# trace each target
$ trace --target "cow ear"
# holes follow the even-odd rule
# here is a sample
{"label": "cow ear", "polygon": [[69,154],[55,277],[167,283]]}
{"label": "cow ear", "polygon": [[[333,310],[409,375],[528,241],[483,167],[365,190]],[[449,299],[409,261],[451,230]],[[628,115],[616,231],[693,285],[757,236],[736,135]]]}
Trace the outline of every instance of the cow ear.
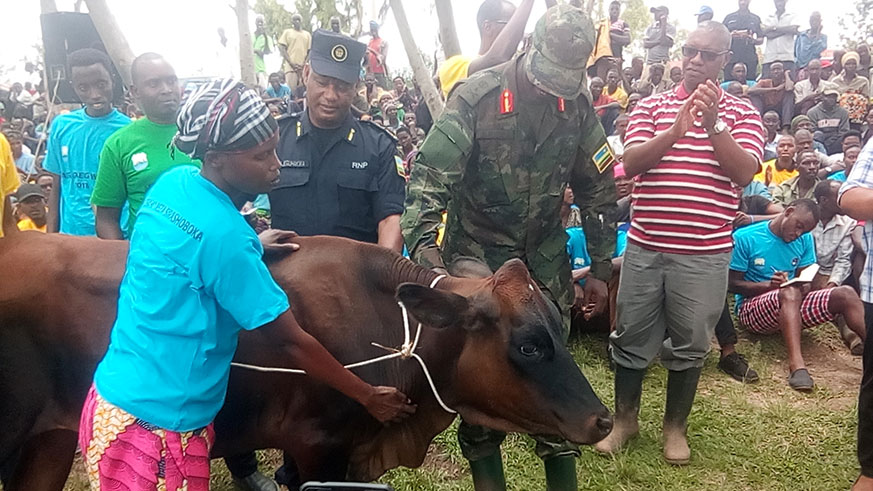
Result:
{"label": "cow ear", "polygon": [[422,285],[410,283],[404,283],[397,287],[396,298],[404,304],[412,315],[419,321],[428,326],[436,328],[447,328],[462,321],[469,307],[469,303],[465,297],[449,292],[435,289]]}

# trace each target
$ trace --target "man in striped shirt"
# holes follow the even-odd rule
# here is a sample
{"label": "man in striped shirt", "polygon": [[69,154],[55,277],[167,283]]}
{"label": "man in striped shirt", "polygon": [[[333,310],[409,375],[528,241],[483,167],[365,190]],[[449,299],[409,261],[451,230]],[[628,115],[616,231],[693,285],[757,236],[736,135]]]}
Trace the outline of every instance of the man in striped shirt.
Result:
{"label": "man in striped shirt", "polygon": [[[864,303],[866,330],[873,329],[873,144],[868,143],[864,147],[856,162],[839,192],[839,206],[853,219],[866,221],[863,231],[863,242],[866,252],[865,265],[860,277],[860,286],[861,298]],[[873,341],[868,337],[865,341],[863,360],[863,370],[858,407],[858,441],[857,454],[861,467],[861,474],[851,491],[873,491]]]}
{"label": "man in striped shirt", "polygon": [[632,220],[618,294],[618,325],[610,338],[612,356],[616,364],[615,393],[616,404],[615,427],[610,436],[595,447],[603,453],[614,453],[639,431],[637,422],[644,372],[658,354],[669,372],[664,427],[664,456],[669,463],[680,465],[690,462],[690,451],[686,438],[686,420],[692,406],[701,369],[727,292],[728,268],[732,246],[731,228],[738,202],[732,186],[746,186],[761,167],[765,132],[759,114],[749,102],[723,92],[715,81],[729,58],[730,34],[722,24],[709,21],[699,25],[682,48],[684,81],[674,89],[642,100],[631,114],[623,157],[625,173],[635,179]]}

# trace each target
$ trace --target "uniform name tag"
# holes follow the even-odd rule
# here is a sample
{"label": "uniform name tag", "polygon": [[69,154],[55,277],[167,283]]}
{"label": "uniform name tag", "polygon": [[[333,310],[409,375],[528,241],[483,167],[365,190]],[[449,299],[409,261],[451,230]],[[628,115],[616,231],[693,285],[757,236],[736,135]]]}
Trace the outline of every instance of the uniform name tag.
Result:
{"label": "uniform name tag", "polygon": [[303,160],[283,160],[280,165],[281,168],[303,168],[308,167],[307,162]]}
{"label": "uniform name tag", "polygon": [[369,164],[367,161],[363,161],[365,162],[351,162],[351,169],[360,170],[366,169]]}

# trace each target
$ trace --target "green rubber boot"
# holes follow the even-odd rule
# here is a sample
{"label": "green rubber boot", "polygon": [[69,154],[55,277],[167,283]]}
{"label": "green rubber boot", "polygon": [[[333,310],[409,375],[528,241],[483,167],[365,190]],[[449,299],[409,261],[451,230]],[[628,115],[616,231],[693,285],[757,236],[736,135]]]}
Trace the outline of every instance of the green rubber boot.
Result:
{"label": "green rubber boot", "polygon": [[544,461],[547,487],[547,491],[577,491],[578,487],[576,473],[576,458],[571,454],[566,456],[559,456],[550,458]]}
{"label": "green rubber boot", "polygon": [[469,462],[473,479],[475,491],[506,491],[506,486],[500,450],[484,458]]}
{"label": "green rubber boot", "polygon": [[663,427],[664,445],[664,456],[666,461],[673,465],[685,465],[689,463],[691,454],[686,435],[687,419],[692,407],[702,368],[692,368],[682,371],[669,371],[667,389],[667,396]]}

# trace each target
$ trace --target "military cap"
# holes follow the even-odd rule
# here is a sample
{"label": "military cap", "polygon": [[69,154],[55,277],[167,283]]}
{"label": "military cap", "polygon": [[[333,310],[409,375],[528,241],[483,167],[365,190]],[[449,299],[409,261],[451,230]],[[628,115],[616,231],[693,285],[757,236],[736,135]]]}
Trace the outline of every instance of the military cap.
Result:
{"label": "military cap", "polygon": [[595,40],[595,29],[589,17],[584,14],[582,10],[565,4],[560,4],[551,8],[538,20],[533,35],[531,48],[526,56],[525,70],[531,82],[540,89],[555,96],[567,99],[574,99],[586,91],[586,80],[585,73],[588,59],[593,49]]}
{"label": "military cap", "polygon": [[323,29],[318,29],[313,34],[310,55],[310,65],[312,70],[319,75],[335,78],[353,84],[359,80],[362,61],[366,48],[364,44],[344,35]]}

